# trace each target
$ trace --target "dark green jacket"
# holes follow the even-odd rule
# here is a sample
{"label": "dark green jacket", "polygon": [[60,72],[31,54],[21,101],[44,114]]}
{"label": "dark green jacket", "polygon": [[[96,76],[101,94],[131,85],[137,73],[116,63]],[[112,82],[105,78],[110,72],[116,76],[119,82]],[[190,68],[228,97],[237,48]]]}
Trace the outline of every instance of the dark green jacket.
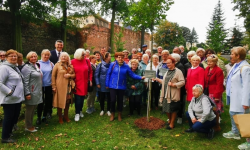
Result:
{"label": "dark green jacket", "polygon": [[[133,95],[138,95],[142,94],[144,85],[144,80],[136,80],[127,75],[127,88],[126,93],[130,93],[129,94],[128,96]],[[138,69],[134,72],[136,75],[143,76],[143,70],[139,69]],[[136,89],[136,90],[131,89],[132,84],[133,85],[135,85]]]}

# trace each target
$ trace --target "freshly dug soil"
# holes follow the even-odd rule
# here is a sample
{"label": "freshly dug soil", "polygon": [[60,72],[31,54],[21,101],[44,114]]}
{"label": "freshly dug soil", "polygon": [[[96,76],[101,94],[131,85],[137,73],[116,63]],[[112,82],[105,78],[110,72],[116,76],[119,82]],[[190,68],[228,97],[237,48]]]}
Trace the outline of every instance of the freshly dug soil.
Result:
{"label": "freshly dug soil", "polygon": [[140,118],[136,120],[134,121],[136,122],[134,122],[136,126],[137,126],[141,129],[156,130],[157,130],[165,126],[165,122],[162,120],[158,118],[152,117],[150,117],[150,121],[148,123],[147,118],[148,117],[143,117],[141,118]]}

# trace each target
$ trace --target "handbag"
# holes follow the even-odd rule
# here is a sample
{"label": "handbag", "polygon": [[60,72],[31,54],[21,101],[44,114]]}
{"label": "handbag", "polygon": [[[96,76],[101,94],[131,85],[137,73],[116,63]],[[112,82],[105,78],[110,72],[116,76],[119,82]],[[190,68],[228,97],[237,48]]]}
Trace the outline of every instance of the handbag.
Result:
{"label": "handbag", "polygon": [[233,117],[235,123],[241,135],[241,137],[249,138],[250,136],[250,129],[249,131],[250,124],[249,117],[250,119],[250,114],[246,114],[246,112],[245,110],[245,114],[241,114],[235,115]]}

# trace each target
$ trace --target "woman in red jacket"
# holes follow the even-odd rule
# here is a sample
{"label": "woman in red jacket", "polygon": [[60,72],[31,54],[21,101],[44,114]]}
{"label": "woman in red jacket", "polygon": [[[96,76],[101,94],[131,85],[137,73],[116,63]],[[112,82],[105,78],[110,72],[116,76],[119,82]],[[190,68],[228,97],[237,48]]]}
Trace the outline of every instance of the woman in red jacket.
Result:
{"label": "woman in red jacket", "polygon": [[191,101],[193,96],[192,91],[192,87],[193,89],[194,85],[199,84],[203,86],[204,88],[204,69],[200,67],[199,66],[199,65],[201,61],[200,57],[196,55],[194,55],[193,57],[192,55],[191,61],[192,67],[188,69],[187,75],[185,89],[186,87],[187,95],[187,101],[189,102]]}
{"label": "woman in red jacket", "polygon": [[217,107],[216,108],[214,111],[216,115],[216,125],[214,128],[215,131],[220,131],[219,118],[220,114],[222,111],[222,94],[224,90],[223,81],[224,81],[224,77],[222,69],[221,69],[216,65],[218,61],[218,57],[215,55],[213,54],[208,57],[207,58],[207,62],[208,66],[205,70],[205,90],[207,87],[208,91],[206,94],[215,102],[215,103]]}
{"label": "woman in red jacket", "polygon": [[85,50],[81,48],[78,48],[74,54],[74,58],[76,58],[72,60],[71,63],[73,65],[75,72],[75,76],[76,92],[74,93],[75,97],[75,113],[76,113],[75,117],[75,121],[79,121],[80,117],[84,117],[82,110],[85,97],[87,95],[88,87],[88,83],[90,80],[90,86],[92,86],[92,68],[90,64],[90,60],[85,58]]}

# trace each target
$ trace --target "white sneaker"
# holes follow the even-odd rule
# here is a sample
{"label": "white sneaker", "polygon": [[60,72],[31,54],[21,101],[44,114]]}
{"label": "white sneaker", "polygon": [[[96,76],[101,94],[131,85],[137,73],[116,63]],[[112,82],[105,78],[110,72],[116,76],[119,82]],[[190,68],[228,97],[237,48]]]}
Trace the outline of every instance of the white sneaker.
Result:
{"label": "white sneaker", "polygon": [[124,109],[126,106],[127,105],[123,105]]}
{"label": "white sneaker", "polygon": [[81,110],[80,112],[80,117],[83,118],[84,116]]}
{"label": "white sneaker", "polygon": [[80,117],[79,113],[78,115],[77,113],[75,116],[75,121],[79,121]]}
{"label": "white sneaker", "polygon": [[219,118],[219,123],[221,123],[221,119],[222,120],[220,116]]}
{"label": "white sneaker", "polygon": [[177,122],[178,124],[182,124],[182,118],[178,118]]}
{"label": "white sneaker", "polygon": [[111,116],[111,115],[110,111],[107,111],[107,115],[110,116]]}
{"label": "white sneaker", "polygon": [[103,116],[104,115],[104,111],[103,110],[100,112],[100,116]]}

